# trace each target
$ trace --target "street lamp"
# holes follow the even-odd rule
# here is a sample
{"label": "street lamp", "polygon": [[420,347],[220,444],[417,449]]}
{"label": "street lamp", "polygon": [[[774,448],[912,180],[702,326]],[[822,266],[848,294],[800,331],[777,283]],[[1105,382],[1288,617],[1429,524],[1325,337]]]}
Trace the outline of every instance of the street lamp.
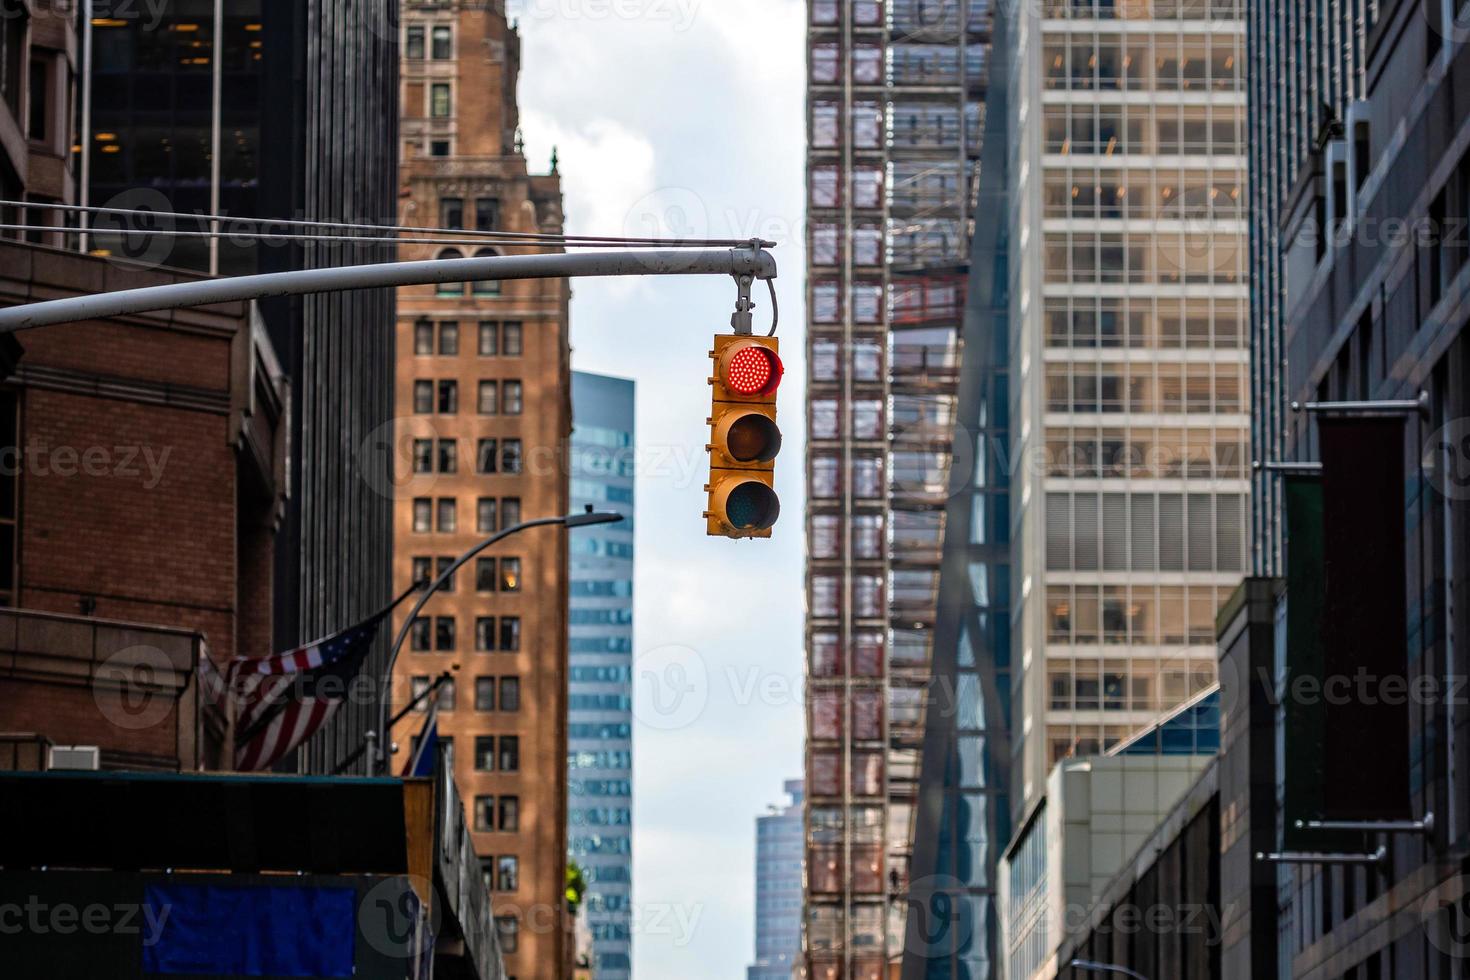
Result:
{"label": "street lamp", "polygon": [[379,724],[376,730],[368,733],[370,739],[376,738],[379,746],[369,749],[367,767],[369,776],[374,775],[377,761],[381,758],[386,773],[389,751],[389,715],[391,684],[393,669],[404,642],[418,614],[430,598],[445,585],[457,570],[486,549],[502,540],[527,529],[540,526],[561,525],[572,528],[623,521],[623,515],[612,512],[596,512],[589,504],[584,512],[525,521],[491,535],[475,545],[442,571],[423,591],[405,618],[394,640],[384,672]]}
{"label": "street lamp", "polygon": [[1139,980],[1148,980],[1143,975],[1129,968],[1119,965],[1102,963],[1080,959],[1074,959],[1069,963],[1070,967],[1091,972],[1107,973],[1108,972],[1121,974]]}

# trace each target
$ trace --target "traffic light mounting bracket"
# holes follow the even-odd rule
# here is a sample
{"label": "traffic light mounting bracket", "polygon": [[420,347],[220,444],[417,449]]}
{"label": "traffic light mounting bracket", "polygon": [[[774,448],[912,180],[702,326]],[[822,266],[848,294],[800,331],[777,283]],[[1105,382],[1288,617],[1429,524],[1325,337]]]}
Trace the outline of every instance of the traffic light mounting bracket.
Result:
{"label": "traffic light mounting bracket", "polygon": [[[755,305],[751,297],[751,291],[756,275],[749,272],[732,273],[737,287],[737,296],[735,312],[731,316],[731,324],[734,334],[738,336],[748,336],[753,334],[753,312]],[[779,310],[772,276],[763,276],[769,288],[773,312],[772,326],[767,336],[774,336],[779,322]],[[758,239],[752,239],[750,246],[759,251],[765,244]]]}

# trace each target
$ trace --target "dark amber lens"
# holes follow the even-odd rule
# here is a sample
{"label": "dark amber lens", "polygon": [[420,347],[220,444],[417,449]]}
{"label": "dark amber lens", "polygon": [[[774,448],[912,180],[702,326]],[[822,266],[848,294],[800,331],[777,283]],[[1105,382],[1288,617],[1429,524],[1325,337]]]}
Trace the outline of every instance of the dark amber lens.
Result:
{"label": "dark amber lens", "polygon": [[738,462],[766,462],[775,458],[781,447],[781,434],[774,421],[761,414],[753,413],[743,416],[733,423],[728,430],[726,444],[729,455]]}

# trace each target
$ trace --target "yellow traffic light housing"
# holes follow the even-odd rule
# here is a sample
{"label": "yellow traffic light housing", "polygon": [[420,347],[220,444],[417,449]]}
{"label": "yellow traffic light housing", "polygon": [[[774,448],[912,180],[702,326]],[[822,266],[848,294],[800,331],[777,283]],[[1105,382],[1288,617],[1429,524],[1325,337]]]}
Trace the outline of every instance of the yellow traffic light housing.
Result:
{"label": "yellow traffic light housing", "polygon": [[709,356],[714,360],[710,424],[710,480],[705,489],[708,493],[707,535],[734,538],[769,537],[779,514],[779,500],[774,490],[774,462],[783,441],[776,420],[776,394],[783,372],[776,338],[745,335],[719,335]]}

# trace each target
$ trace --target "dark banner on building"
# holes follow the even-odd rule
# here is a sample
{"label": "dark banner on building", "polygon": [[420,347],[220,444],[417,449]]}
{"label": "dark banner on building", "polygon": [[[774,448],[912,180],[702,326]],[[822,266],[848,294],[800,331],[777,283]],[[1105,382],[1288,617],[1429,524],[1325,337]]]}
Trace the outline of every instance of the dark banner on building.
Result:
{"label": "dark banner on building", "polygon": [[1320,685],[1325,669],[1321,631],[1324,597],[1322,480],[1315,476],[1287,475],[1283,482],[1286,540],[1286,686],[1283,693],[1284,725],[1284,845],[1289,849],[1313,850],[1327,847],[1316,835],[1296,829],[1296,820],[1321,819],[1324,810],[1327,709],[1320,699],[1292,696],[1310,685]]}
{"label": "dark banner on building", "polygon": [[[1407,633],[1404,465],[1404,420],[1400,418],[1323,417],[1318,424],[1322,452],[1325,599],[1322,632],[1326,666],[1335,688],[1324,691],[1329,718],[1325,805],[1330,819],[1411,819]],[[1338,678],[1353,680],[1345,686]]]}
{"label": "dark banner on building", "polygon": [[1409,721],[1404,523],[1404,422],[1398,418],[1324,417],[1319,420],[1322,478],[1289,477],[1284,488],[1287,520],[1287,646],[1285,814],[1287,847],[1313,849],[1344,847],[1337,835],[1298,834],[1295,819],[1388,820],[1412,818],[1409,795]]}

